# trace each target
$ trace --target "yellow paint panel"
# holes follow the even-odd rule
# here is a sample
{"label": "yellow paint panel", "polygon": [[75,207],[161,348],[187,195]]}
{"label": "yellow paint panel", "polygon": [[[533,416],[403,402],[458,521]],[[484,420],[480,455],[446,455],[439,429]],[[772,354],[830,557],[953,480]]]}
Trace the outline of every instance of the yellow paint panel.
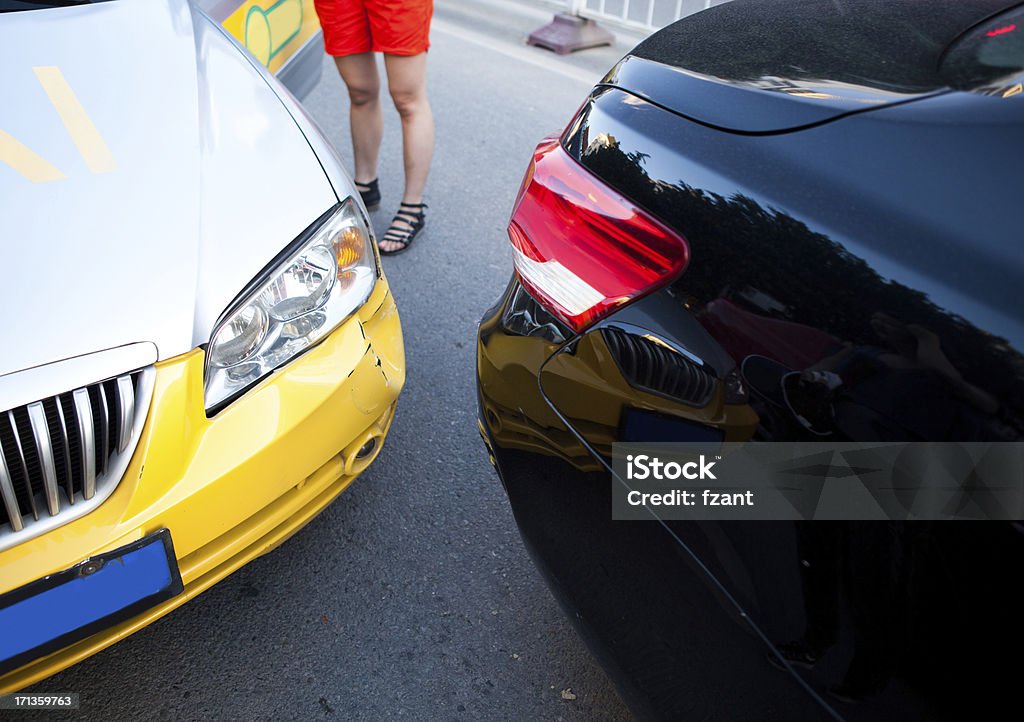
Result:
{"label": "yellow paint panel", "polygon": [[31,182],[38,183],[59,180],[65,177],[58,169],[10,135],[0,129],[0,161],[13,169]]}
{"label": "yellow paint panel", "polygon": [[90,171],[97,174],[110,172],[116,169],[116,163],[110,150],[58,67],[54,66],[33,67],[36,76],[45,91]]}
{"label": "yellow paint panel", "polygon": [[224,28],[243,44],[256,59],[275,73],[315,34],[320,27],[312,0],[246,0],[222,23]]}

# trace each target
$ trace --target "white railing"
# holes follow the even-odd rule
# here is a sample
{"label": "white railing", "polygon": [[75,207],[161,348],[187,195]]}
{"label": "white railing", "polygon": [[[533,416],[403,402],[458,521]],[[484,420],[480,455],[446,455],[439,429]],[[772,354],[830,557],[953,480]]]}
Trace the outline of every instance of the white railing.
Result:
{"label": "white railing", "polygon": [[650,32],[662,28],[678,19],[715,5],[722,4],[728,0],[567,0],[570,13],[584,17],[602,21],[641,31]]}

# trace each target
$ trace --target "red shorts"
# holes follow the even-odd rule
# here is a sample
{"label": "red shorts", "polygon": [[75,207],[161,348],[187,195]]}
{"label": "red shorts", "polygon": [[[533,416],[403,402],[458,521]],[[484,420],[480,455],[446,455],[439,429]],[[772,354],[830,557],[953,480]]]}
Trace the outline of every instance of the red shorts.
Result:
{"label": "red shorts", "polygon": [[315,8],[323,30],[326,53],[332,56],[342,56],[373,51],[405,56],[418,55],[429,48],[429,30],[433,7],[433,0],[314,0]]}

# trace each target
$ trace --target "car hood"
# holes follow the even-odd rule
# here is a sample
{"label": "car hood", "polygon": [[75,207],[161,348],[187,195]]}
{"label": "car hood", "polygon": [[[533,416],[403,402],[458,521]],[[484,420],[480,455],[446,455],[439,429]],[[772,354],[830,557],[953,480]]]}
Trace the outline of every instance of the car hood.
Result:
{"label": "car hood", "polygon": [[205,341],[218,316],[248,281],[338,199],[308,143],[270,85],[219,27],[183,0],[164,3],[116,2],[0,15],[0,205],[5,231],[0,252],[0,304],[5,309],[8,328],[0,357],[0,375],[133,342],[153,342],[161,359],[180,354]]}
{"label": "car hood", "polygon": [[940,66],[945,50],[970,28],[1014,4],[1014,0],[936,0],[930,3],[913,0],[792,0],[783,4],[756,0],[732,0],[684,19],[649,37],[607,75],[603,83],[621,87],[687,117],[713,127],[745,133],[777,133],[810,126],[855,113],[926,98],[950,90]]}

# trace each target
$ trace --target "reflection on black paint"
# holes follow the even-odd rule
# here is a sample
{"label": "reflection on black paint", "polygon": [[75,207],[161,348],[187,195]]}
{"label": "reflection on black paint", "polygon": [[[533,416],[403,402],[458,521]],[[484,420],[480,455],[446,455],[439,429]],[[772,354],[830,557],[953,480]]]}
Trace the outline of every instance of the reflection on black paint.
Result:
{"label": "reflection on black paint", "polygon": [[853,420],[844,437],[854,440],[1012,440],[1024,433],[1024,357],[1005,339],[990,334],[933,303],[925,293],[883,278],[861,259],[847,252],[842,246],[781,211],[765,207],[742,193],[727,197],[679,182],[671,184],[651,179],[645,169],[645,153],[622,150],[613,136],[602,135],[580,149],[579,158],[594,173],[629,191],[634,200],[682,229],[691,247],[691,265],[671,290],[739,362],[754,353],[774,358],[790,370],[845,370],[855,381],[840,403],[852,416],[858,412],[853,406],[870,398],[882,414],[932,415],[927,424],[911,421],[885,431],[882,423],[877,437],[869,435],[870,423]]}

